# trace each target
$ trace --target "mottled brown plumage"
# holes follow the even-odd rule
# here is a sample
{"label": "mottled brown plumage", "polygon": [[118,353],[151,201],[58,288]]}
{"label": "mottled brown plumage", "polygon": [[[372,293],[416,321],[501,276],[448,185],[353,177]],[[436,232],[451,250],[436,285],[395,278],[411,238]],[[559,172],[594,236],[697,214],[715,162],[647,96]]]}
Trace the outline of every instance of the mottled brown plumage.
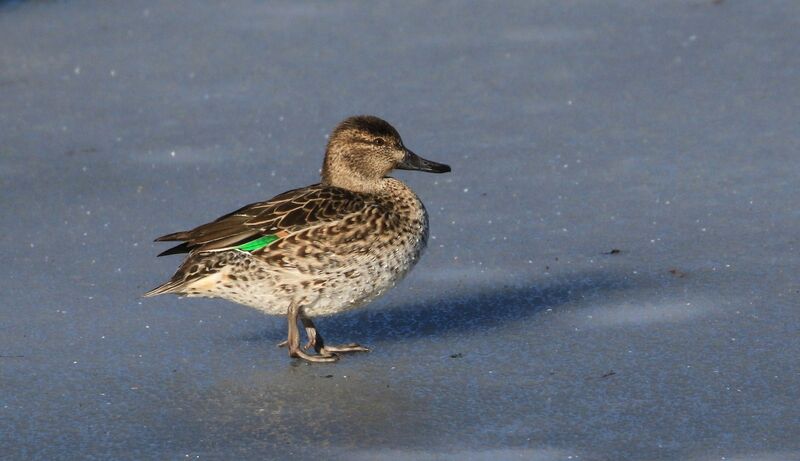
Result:
{"label": "mottled brown plumage", "polygon": [[366,206],[363,197],[345,189],[318,184],[282,193],[266,202],[259,202],[247,205],[235,211],[189,231],[179,232],[160,237],[155,241],[184,241],[181,245],[165,251],[161,255],[199,251],[230,249],[259,236],[273,234],[280,231],[291,232],[319,223],[337,220],[346,215],[362,210]]}
{"label": "mottled brown plumage", "polygon": [[[156,240],[183,242],[161,254],[190,253],[170,281],[148,292],[145,296],[170,293],[188,296],[219,297],[254,307],[266,313],[289,316],[288,348],[291,356],[317,362],[337,360],[336,353],[367,350],[355,344],[341,347],[325,346],[309,316],[331,314],[364,305],[389,289],[412,268],[427,242],[428,218],[421,201],[403,182],[385,176],[393,169],[409,169],[441,173],[451,170],[448,166],[424,160],[406,148],[396,130],[383,120],[370,116],[350,117],[335,128],[327,147],[321,183],[283,193],[265,202],[254,203],[191,230],[166,235]],[[310,340],[304,349],[313,348],[318,354],[308,355],[299,345],[298,319],[302,322]]]}

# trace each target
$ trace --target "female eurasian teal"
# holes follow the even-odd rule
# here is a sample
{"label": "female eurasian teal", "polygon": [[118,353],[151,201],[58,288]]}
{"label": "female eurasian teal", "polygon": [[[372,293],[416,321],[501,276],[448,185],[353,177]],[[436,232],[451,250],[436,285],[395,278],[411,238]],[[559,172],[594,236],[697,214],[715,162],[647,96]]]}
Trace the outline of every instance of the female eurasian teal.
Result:
{"label": "female eurasian teal", "polygon": [[[222,298],[253,307],[268,314],[288,316],[288,339],[280,345],[287,346],[290,356],[313,362],[331,362],[338,359],[337,352],[368,351],[357,344],[326,346],[310,317],[336,313],[364,305],[382,294],[405,276],[420,256],[428,238],[428,217],[422,202],[402,181],[386,176],[393,168],[440,173],[449,172],[451,167],[421,158],[405,147],[397,131],[388,122],[373,116],[357,116],[346,119],[336,127],[329,139],[323,166],[321,183],[283,193],[265,202],[254,203],[191,230],[162,236],[155,241],[179,241],[184,242],[160,254],[190,253],[170,281],[144,294],[150,296],[167,293],[189,296]],[[308,335],[308,343],[301,348],[298,319]],[[317,354],[305,353],[312,348]]]}

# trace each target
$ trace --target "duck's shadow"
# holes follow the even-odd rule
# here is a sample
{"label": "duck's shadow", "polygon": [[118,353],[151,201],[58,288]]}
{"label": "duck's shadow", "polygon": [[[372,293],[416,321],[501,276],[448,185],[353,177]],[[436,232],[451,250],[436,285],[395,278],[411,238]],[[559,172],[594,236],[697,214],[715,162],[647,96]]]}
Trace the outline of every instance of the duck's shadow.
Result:
{"label": "duck's shadow", "polygon": [[[476,291],[467,290],[454,294],[450,290],[440,298],[429,298],[399,305],[389,304],[380,309],[367,308],[326,318],[314,319],[324,336],[333,340],[357,340],[365,344],[446,334],[462,334],[519,321],[548,309],[555,309],[570,304],[581,305],[587,298],[596,299],[617,292],[643,288],[650,283],[641,277],[634,279],[627,273],[600,271],[587,271],[533,281],[527,284],[508,285]],[[285,328],[272,328],[240,338],[247,341],[259,341],[278,342],[285,338]]]}

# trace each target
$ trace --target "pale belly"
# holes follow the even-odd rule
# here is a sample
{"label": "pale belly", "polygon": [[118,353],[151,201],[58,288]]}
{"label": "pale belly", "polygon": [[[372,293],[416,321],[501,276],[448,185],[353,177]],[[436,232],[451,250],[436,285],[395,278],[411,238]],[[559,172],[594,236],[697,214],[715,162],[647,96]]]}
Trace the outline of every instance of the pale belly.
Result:
{"label": "pale belly", "polygon": [[315,299],[303,308],[308,316],[324,316],[363,306],[384,294],[404,278],[417,261],[424,247],[424,245],[412,246],[396,249],[377,258],[370,258],[362,264],[345,271],[337,271]]}

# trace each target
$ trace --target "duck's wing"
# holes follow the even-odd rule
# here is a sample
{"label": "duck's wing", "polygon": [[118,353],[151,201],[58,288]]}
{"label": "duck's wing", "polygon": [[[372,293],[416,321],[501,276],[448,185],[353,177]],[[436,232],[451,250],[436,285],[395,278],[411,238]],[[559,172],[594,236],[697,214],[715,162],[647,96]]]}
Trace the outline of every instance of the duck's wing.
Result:
{"label": "duck's wing", "polygon": [[316,185],[285,192],[267,201],[247,205],[214,221],[197,227],[191,230],[169,234],[158,238],[154,241],[183,241],[179,245],[162,252],[159,256],[182,253],[236,249],[247,251],[256,251],[299,230],[327,222],[338,221],[346,216],[363,210],[371,205],[369,200],[363,195],[335,187]]}

